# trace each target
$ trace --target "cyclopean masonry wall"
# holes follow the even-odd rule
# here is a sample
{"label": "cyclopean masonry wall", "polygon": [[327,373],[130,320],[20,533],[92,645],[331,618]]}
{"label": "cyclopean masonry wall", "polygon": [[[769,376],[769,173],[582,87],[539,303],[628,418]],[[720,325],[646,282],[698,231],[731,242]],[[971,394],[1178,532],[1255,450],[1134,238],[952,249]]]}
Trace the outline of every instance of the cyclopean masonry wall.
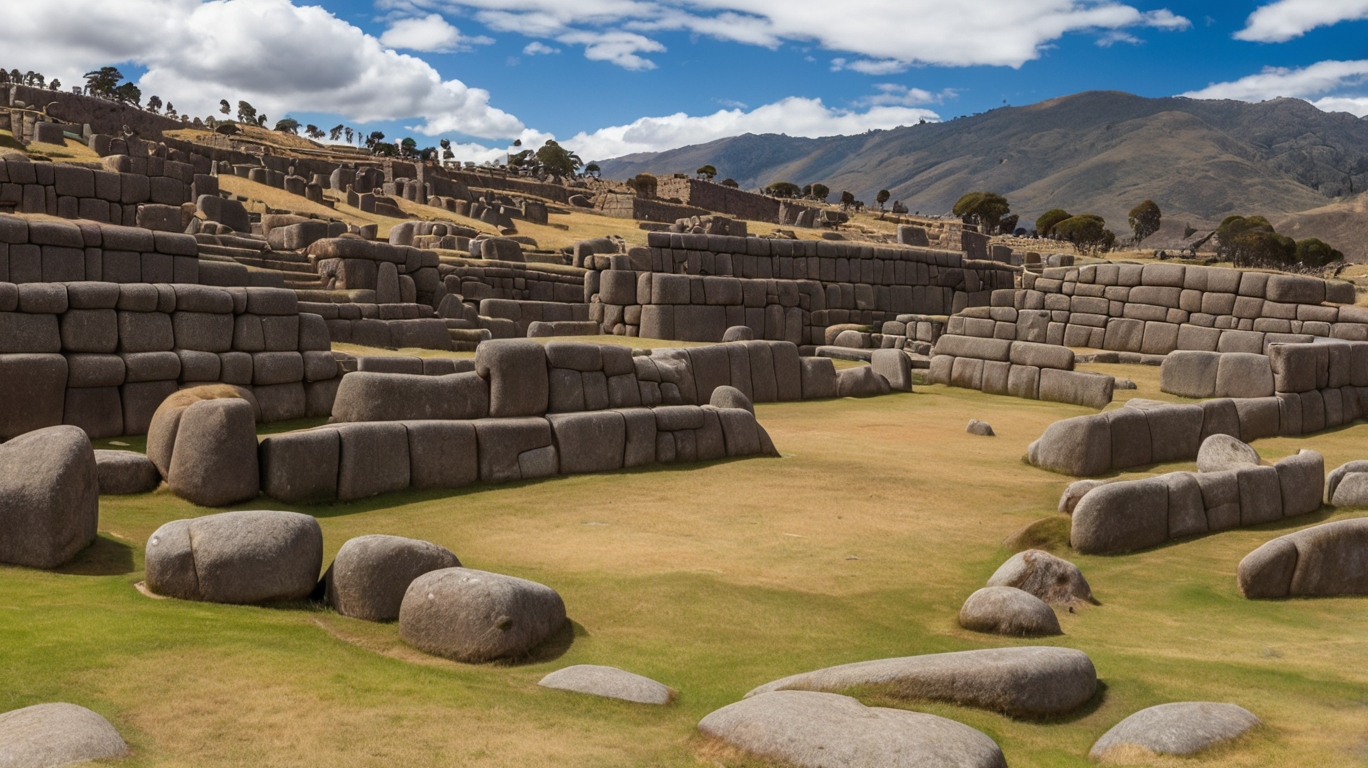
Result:
{"label": "cyclopean masonry wall", "polygon": [[1352,284],[1303,276],[1166,264],[1103,264],[1045,269],[1041,275],[1022,273],[1022,290],[994,295],[991,308],[971,311],[949,321],[947,334],[1003,338],[1127,352],[1166,354],[1178,349],[1262,353],[1266,343],[1307,341],[1316,336],[1368,341],[1368,309],[1350,306],[1354,299]]}
{"label": "cyclopean masonry wall", "polygon": [[185,234],[103,224],[89,221],[47,221],[0,215],[0,281],[13,284],[92,281],[124,284],[135,283],[180,283],[246,287],[254,278],[247,268],[230,260],[215,260],[200,258],[197,237]]}
{"label": "cyclopean masonry wall", "polygon": [[591,297],[591,319],[601,323],[605,333],[691,341],[719,341],[728,326],[749,326],[757,338],[784,340],[800,345],[822,345],[826,326],[844,323],[879,324],[907,313],[942,314],[967,306],[988,303],[993,289],[1013,286],[1015,273],[1004,265],[965,261],[959,253],[910,248],[865,246],[847,243],[656,233],[648,233],[649,248],[611,258],[612,269],[588,273],[585,290]]}
{"label": "cyclopean masonry wall", "polygon": [[705,209],[653,199],[645,199],[632,194],[622,194],[605,192],[598,195],[594,201],[594,208],[609,216],[655,222],[674,222],[678,219],[709,215],[709,211]]}
{"label": "cyclopean masonry wall", "polygon": [[[261,443],[260,460],[264,493],[287,502],[347,500],[410,488],[453,488],[476,482],[510,482],[564,474],[609,471],[658,463],[689,462],[778,454],[748,408],[707,405],[718,386],[742,385],[760,401],[803,398],[806,371],[792,344],[751,342],[688,350],[658,350],[650,356],[635,355],[625,347],[509,340],[488,342],[478,350],[473,371],[436,375],[358,372],[347,376],[337,396],[330,427],[272,436]],[[828,397],[834,395],[836,373],[829,359],[816,362],[830,377]]]}
{"label": "cyclopean masonry wall", "polygon": [[[678,200],[682,205],[727,215],[738,219],[779,224],[781,220],[781,203],[778,199],[709,181],[678,175],[659,178],[657,186],[657,197],[667,200]],[[806,206],[791,205],[790,220],[806,209],[815,212],[819,209]],[[812,226],[812,217],[808,216],[807,226]],[[792,220],[787,224],[796,225]]]}
{"label": "cyclopean masonry wall", "polygon": [[320,316],[300,313],[293,291],[267,288],[226,288],[181,284],[121,284],[94,282],[44,282],[20,284],[0,283],[0,393],[0,438],[8,439],[31,430],[61,424],[80,426],[93,438],[145,433],[153,412],[167,396],[183,386],[217,382],[248,388],[255,396],[263,421],[278,421],[329,413],[340,372],[331,352],[327,326]]}
{"label": "cyclopean masonry wall", "polygon": [[132,157],[125,155],[111,155],[98,164],[57,163],[31,160],[21,155],[9,154],[0,165],[0,208],[22,213],[33,213],[178,232],[185,230],[179,208],[199,194],[218,195],[217,178],[210,175],[207,161],[196,164],[154,156]]}
{"label": "cyclopean masonry wall", "polygon": [[1064,347],[1023,341],[944,335],[936,342],[930,363],[929,378],[932,383],[980,390],[987,393],[1081,405],[1100,409],[1110,403],[1113,397],[1114,377],[1102,374],[1074,371],[1074,351]]}
{"label": "cyclopean masonry wall", "polygon": [[160,137],[163,131],[182,129],[188,127],[178,120],[154,114],[134,106],[101,99],[29,86],[11,85],[0,90],[0,107],[8,107],[21,100],[32,108],[46,108],[48,115],[72,124],[76,134],[80,134],[82,125],[90,125],[94,132],[111,134],[120,133],[125,126],[148,138]]}

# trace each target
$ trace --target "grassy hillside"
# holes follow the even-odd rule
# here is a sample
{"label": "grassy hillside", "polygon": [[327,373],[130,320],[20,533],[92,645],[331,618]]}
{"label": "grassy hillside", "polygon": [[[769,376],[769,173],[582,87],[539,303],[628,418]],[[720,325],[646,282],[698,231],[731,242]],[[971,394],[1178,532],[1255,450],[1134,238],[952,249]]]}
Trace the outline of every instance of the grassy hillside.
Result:
{"label": "grassy hillside", "polygon": [[747,135],[657,154],[629,156],[600,163],[606,176],[624,178],[642,171],[657,173],[689,172],[706,163],[751,189],[782,179],[799,183],[824,182],[834,190],[849,189],[871,204],[878,189],[885,188],[915,211],[943,214],[966,191],[986,188],[1005,194],[1025,221],[1053,207],[1098,213],[1123,228],[1126,211],[1145,198],[1154,199],[1167,214],[1212,222],[1234,213],[1276,216],[1323,206],[1339,195],[1368,188],[1368,121],[1343,113],[1324,113],[1302,100],[1280,99],[1258,104],[1178,98],[1147,99],[1116,92],[1089,92],[1022,107],[1010,107],[949,121],[849,136],[818,139]]}
{"label": "grassy hillside", "polygon": [[[868,700],[953,717],[996,738],[1012,766],[1088,766],[1087,749],[1108,728],[1139,708],[1168,701],[1202,699],[1239,703],[1261,716],[1268,728],[1200,760],[1203,766],[1352,765],[1363,760],[1364,601],[1352,598],[1252,602],[1237,593],[1234,568],[1244,553],[1296,527],[1362,513],[1331,509],[1299,520],[1196,538],[1122,557],[1076,557],[1101,604],[1060,613],[1063,637],[1022,641],[967,632],[956,625],[958,607],[1012,552],[1001,542],[1027,524],[1050,517],[1068,478],[1026,466],[1019,458],[1047,424],[1085,409],[935,386],[885,398],[759,405],[756,412],[784,456],[564,478],[451,492],[407,492],[354,503],[307,508],[323,525],[327,563],[346,539],[371,532],[415,536],[450,547],[467,565],[546,582],[565,596],[573,629],[525,664],[470,666],[432,659],[404,646],[394,625],[368,624],[316,606],[243,607],[151,599],[137,592],[147,537],[167,520],[209,513],[167,493],[102,499],[99,543],[58,574],[0,567],[0,678],[8,709],[56,699],[89,706],[110,718],[135,749],[128,766],[642,766],[738,765],[698,739],[699,718],[776,677],[832,664],[899,655],[1041,643],[1083,649],[1095,661],[1103,687],[1095,702],[1058,722],[1026,722],[952,705]],[[535,683],[553,669],[577,663],[610,664],[653,677],[681,691],[673,706],[655,709],[541,689]],[[1327,467],[1361,457],[1367,424],[1302,439],[1269,439],[1255,444],[1271,460],[1310,446],[1326,453]],[[1118,396],[1159,397],[1156,367],[1103,366],[1142,387]],[[963,432],[969,417],[990,421],[1000,436],[982,439]],[[1192,467],[1187,464],[1155,467],[1135,475]],[[278,506],[264,498],[244,508]]]}

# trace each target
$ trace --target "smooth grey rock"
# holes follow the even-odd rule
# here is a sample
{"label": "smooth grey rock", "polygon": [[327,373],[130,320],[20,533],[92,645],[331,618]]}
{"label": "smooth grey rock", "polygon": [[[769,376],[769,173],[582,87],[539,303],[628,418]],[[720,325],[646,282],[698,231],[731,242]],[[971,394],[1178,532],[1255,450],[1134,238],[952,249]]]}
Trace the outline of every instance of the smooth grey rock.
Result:
{"label": "smooth grey rock", "polygon": [[545,676],[538,684],[543,687],[645,704],[666,705],[672,701],[674,693],[670,688],[649,678],[612,667],[593,665],[576,665],[558,670]]}
{"label": "smooth grey rock", "polygon": [[1325,500],[1335,506],[1368,506],[1368,476],[1355,480],[1340,496],[1339,487],[1354,474],[1368,474],[1368,460],[1358,460],[1348,462],[1331,471],[1326,480]]}
{"label": "smooth grey rock", "polygon": [[730,386],[720,386],[713,390],[709,403],[712,407],[720,409],[736,408],[745,410],[754,416],[754,407],[752,401],[740,390]]}
{"label": "smooth grey rock", "polygon": [[389,535],[372,534],[353,538],[343,544],[324,577],[327,600],[340,614],[364,620],[380,622],[397,620],[405,593],[414,579],[427,572],[461,566],[457,556],[446,548],[425,541]]}
{"label": "smooth grey rock", "polygon": [[253,409],[249,403],[240,399],[221,398],[200,401],[191,405],[180,415],[167,480],[172,493],[201,506],[215,507],[231,505],[255,498],[259,492],[258,446]]}
{"label": "smooth grey rock", "polygon": [[1155,546],[1168,540],[1168,488],[1165,482],[1156,477],[1138,480],[1111,482],[1095,488],[1080,500],[1071,518],[1070,541],[1072,547],[1083,554],[1107,554],[1133,551]]}
{"label": "smooth grey rock", "polygon": [[749,691],[747,698],[773,691],[793,689],[835,692],[864,686],[899,699],[930,699],[993,710],[1018,718],[1040,718],[1066,714],[1090,700],[1096,691],[1096,670],[1084,652],[1066,648],[1028,646],[987,649],[875,660],[842,665],[783,678]]}
{"label": "smooth grey rock", "polygon": [[0,764],[9,768],[52,768],[98,760],[118,759],[128,755],[128,747],[115,728],[102,716],[84,707],[67,703],[45,703],[22,708],[0,714]]}
{"label": "smooth grey rock", "polygon": [[1094,602],[1090,586],[1078,567],[1070,562],[1044,551],[1032,549],[1021,552],[1008,559],[988,580],[987,586],[1007,586],[1023,590],[1048,603],[1059,604],[1068,604],[1076,602]]}
{"label": "smooth grey rock", "polygon": [[100,495],[124,495],[146,493],[156,489],[161,481],[161,476],[155,465],[144,454],[132,451],[96,450],[95,455]]}
{"label": "smooth grey rock", "polygon": [[896,391],[911,392],[913,388],[910,359],[902,350],[894,349],[879,349],[872,352],[870,366],[873,371],[884,378],[888,383],[891,390]]}
{"label": "smooth grey rock", "polygon": [[722,338],[722,342],[754,341],[754,332],[749,326],[733,326],[727,328]]}
{"label": "smooth grey rock", "polygon": [[1368,518],[1356,518],[1317,525],[1269,541],[1242,559],[1237,570],[1237,581],[1242,594],[1248,599],[1263,599],[1293,597],[1314,597],[1368,594]]}
{"label": "smooth grey rock", "polygon": [[1284,458],[1275,463],[1281,493],[1282,509],[1284,517],[1293,517],[1314,512],[1320,508],[1324,492],[1325,477],[1323,456],[1314,450],[1300,449],[1298,453]]}
{"label": "smooth grey rock", "polygon": [[1049,605],[1039,598],[1018,588],[1009,586],[989,586],[972,593],[961,608],[958,619],[961,626],[972,631],[1015,636],[1037,636],[1062,634],[1056,615]]}
{"label": "smooth grey rock", "polygon": [[235,604],[246,604],[305,599],[317,585],[322,559],[322,532],[316,520],[310,516],[286,511],[226,511],[192,519],[170,521],[156,530],[148,540],[145,555],[147,588],[153,593],[182,599]]}
{"label": "smooth grey rock", "polygon": [[1076,481],[1068,485],[1061,495],[1058,507],[1059,513],[1072,515],[1079,501],[1091,490],[1109,481],[1103,480],[1086,479]]}
{"label": "smooth grey rock", "polygon": [[1255,449],[1238,439],[1224,434],[1213,434],[1206,438],[1199,449],[1196,462],[1199,472],[1209,473],[1236,469],[1246,466],[1260,466],[1261,458]]}
{"label": "smooth grey rock", "polygon": [[1104,760],[1110,750],[1125,746],[1138,747],[1158,755],[1193,755],[1219,743],[1233,739],[1262,724],[1258,718],[1246,709],[1232,704],[1208,702],[1177,702],[1149,707],[1130,715],[1108,731],[1095,743],[1088,755],[1094,760]]}
{"label": "smooth grey rock", "polygon": [[999,747],[990,737],[966,725],[932,715],[897,709],[867,707],[851,697],[810,691],[778,691],[750,697],[710,713],[698,725],[700,733],[760,758],[803,768],[1006,768],[1006,761]]}
{"label": "smooth grey rock", "polygon": [[464,568],[450,568],[429,572],[418,577],[408,587],[401,605],[399,620],[399,634],[404,641],[428,653],[468,663],[477,663],[525,655],[561,627],[566,621],[565,606],[559,594],[545,585],[509,576]]}
{"label": "smooth grey rock", "polygon": [[1078,477],[1101,475],[1112,469],[1110,423],[1104,415],[1072,417],[1052,423],[1038,439],[1028,446],[1028,462],[1035,466]]}
{"label": "smooth grey rock", "polygon": [[334,422],[398,421],[409,420],[470,420],[484,418],[490,414],[490,386],[485,378],[473,372],[458,373],[436,376],[358,371],[348,374],[341,380],[331,411]]}
{"label": "smooth grey rock", "polygon": [[548,403],[548,382],[547,359],[545,348],[537,342],[524,339],[498,339],[482,343],[478,346],[475,359],[476,373],[489,380],[489,416],[497,418],[536,416],[546,414]]}
{"label": "smooth grey rock", "polygon": [[837,397],[868,397],[887,394],[891,391],[888,381],[870,366],[860,366],[855,368],[845,369],[837,372]]}
{"label": "smooth grey rock", "polygon": [[996,436],[994,430],[988,423],[975,419],[971,419],[966,426],[966,432],[972,434],[980,436],[991,437]]}
{"label": "smooth grey rock", "polygon": [[85,432],[78,427],[63,425],[28,432],[0,445],[0,549],[0,562],[35,568],[54,568],[67,562],[94,540],[97,532],[99,511],[98,471],[93,450]]}

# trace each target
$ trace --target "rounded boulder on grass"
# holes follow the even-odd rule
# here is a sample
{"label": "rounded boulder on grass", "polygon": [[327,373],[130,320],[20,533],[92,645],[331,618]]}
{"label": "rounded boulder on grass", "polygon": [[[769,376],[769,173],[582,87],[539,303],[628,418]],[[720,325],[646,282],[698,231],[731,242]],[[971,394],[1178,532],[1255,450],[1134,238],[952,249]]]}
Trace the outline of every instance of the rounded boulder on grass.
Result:
{"label": "rounded boulder on grass", "polygon": [[422,574],[409,585],[402,602],[399,617],[399,632],[402,639],[427,653],[467,663],[478,663],[523,656],[545,640],[566,622],[566,610],[560,595],[545,585],[514,577],[465,568],[448,568]]}
{"label": "rounded boulder on grass", "polygon": [[367,535],[351,539],[344,543],[324,577],[327,600],[340,614],[364,620],[380,622],[397,620],[405,593],[414,579],[430,571],[461,566],[457,556],[446,548],[425,541],[389,535]]}

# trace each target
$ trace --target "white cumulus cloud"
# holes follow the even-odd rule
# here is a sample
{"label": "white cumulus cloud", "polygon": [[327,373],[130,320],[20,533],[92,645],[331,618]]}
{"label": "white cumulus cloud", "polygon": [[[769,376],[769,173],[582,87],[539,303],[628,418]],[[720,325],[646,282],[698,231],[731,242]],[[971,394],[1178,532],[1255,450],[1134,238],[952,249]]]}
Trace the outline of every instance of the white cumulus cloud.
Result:
{"label": "white cumulus cloud", "polygon": [[629,70],[642,70],[655,69],[657,64],[636,54],[641,53],[665,52],[666,48],[662,44],[636,33],[617,31],[596,32],[592,31],[572,31],[560,35],[556,39],[567,44],[584,44],[586,58],[597,61],[606,61]]}
{"label": "white cumulus cloud", "polygon": [[423,60],[388,49],[381,41],[317,6],[297,6],[286,0],[45,0],[7,4],[0,30],[0,46],[8,66],[34,70],[76,85],[85,71],[113,63],[130,62],[147,70],[137,83],[146,97],[155,94],[189,114],[216,114],[219,99],[246,100],[275,119],[289,111],[337,114],[356,122],[416,118],[422,122],[414,129],[424,134],[459,133],[488,138],[515,137],[526,129],[515,116],[489,105],[490,93],[454,79],[445,80]]}
{"label": "white cumulus cloud", "polygon": [[[402,0],[427,7],[459,7],[471,10],[477,20],[493,29],[568,42],[565,36],[594,31],[604,34],[681,30],[722,40],[774,48],[786,42],[817,45],[825,49],[853,55],[843,67],[873,74],[885,74],[918,64],[955,66],[992,65],[1017,67],[1040,56],[1042,50],[1063,35],[1076,32],[1105,33],[1129,29],[1183,30],[1191,27],[1191,21],[1168,10],[1143,11],[1116,0],[981,0],[971,8],[941,0],[855,0],[840,4],[820,0],[578,0]],[[630,68],[646,68],[638,53],[652,50],[641,46],[622,55],[605,55],[606,48],[587,45],[586,54]]]}
{"label": "white cumulus cloud", "polygon": [[[1202,89],[1181,94],[1186,97],[1204,99],[1230,99],[1255,102],[1280,97],[1310,99],[1314,97],[1323,97],[1313,103],[1322,109],[1351,112],[1361,116],[1368,113],[1368,99],[1360,94],[1368,83],[1368,60],[1351,61],[1324,61],[1302,68],[1267,67],[1260,72],[1234,81],[1212,84]],[[1357,88],[1360,93],[1343,93]]]}
{"label": "white cumulus cloud", "polygon": [[740,109],[721,110],[710,115],[692,116],[682,113],[659,117],[643,117],[629,124],[603,128],[591,133],[583,132],[561,142],[586,159],[605,159],[633,153],[661,151],[747,133],[782,133],[790,136],[813,137],[856,134],[875,129],[885,129],[940,119],[936,113],[928,109],[889,105],[874,105],[863,111],[831,108],[818,99],[791,97],[748,111]]}
{"label": "white cumulus cloud", "polygon": [[394,21],[380,37],[380,43],[387,47],[427,52],[450,52],[468,50],[471,45],[484,45],[493,44],[493,40],[485,36],[467,37],[438,14],[431,14],[420,18],[405,18]]}
{"label": "white cumulus cloud", "polygon": [[1298,37],[1315,28],[1332,25],[1345,21],[1368,19],[1368,0],[1279,0],[1257,8],[1248,18],[1245,27],[1234,35],[1237,39],[1259,42],[1283,42]]}
{"label": "white cumulus cloud", "polygon": [[1328,97],[1320,99],[1312,103],[1321,110],[1328,112],[1345,112],[1361,117],[1368,116],[1368,96],[1361,96],[1357,97]]}
{"label": "white cumulus cloud", "polygon": [[557,54],[561,52],[560,49],[549,46],[539,41],[534,41],[523,47],[523,54],[531,56]]}

